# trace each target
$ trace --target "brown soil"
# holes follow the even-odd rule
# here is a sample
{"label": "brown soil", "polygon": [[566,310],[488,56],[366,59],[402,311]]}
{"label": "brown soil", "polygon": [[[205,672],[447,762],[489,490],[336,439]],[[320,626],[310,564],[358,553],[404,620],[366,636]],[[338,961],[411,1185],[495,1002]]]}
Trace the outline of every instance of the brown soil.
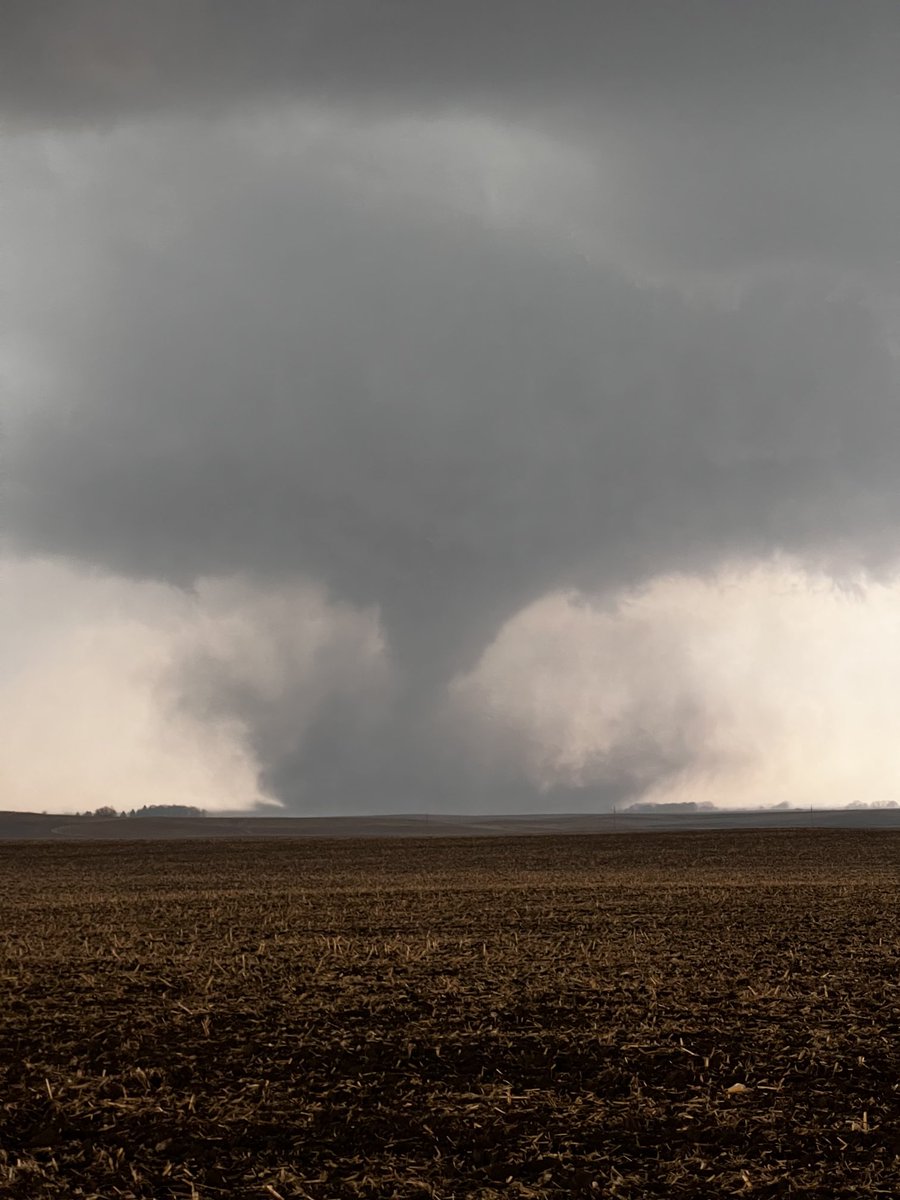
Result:
{"label": "brown soil", "polygon": [[893,920],[900,866],[900,833],[821,830],[567,838],[0,844],[0,979],[0,1195],[30,1200],[50,1197],[356,1200],[558,1197],[900,1197],[900,943]]}

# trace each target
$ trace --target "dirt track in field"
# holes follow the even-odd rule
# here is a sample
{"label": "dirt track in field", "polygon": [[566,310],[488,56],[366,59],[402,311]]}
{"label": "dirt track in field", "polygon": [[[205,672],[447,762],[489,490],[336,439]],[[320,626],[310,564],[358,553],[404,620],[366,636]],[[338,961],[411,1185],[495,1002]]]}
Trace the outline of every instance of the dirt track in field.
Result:
{"label": "dirt track in field", "polygon": [[896,927],[900,833],[825,830],[551,838],[0,845],[0,976],[6,998],[0,1013],[0,1197],[47,1197],[352,1198],[649,1197],[900,1196],[900,939]]}

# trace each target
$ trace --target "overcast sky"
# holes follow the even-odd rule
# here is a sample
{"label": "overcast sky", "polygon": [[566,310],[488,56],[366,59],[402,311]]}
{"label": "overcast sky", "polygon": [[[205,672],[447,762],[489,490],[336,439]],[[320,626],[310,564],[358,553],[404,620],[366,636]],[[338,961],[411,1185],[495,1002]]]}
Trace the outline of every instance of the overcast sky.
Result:
{"label": "overcast sky", "polygon": [[235,809],[280,804],[294,812],[599,809],[641,798],[705,799],[720,804],[900,799],[895,751],[900,645],[900,6],[893,0],[499,0],[440,4],[415,0],[6,0],[0,13],[0,372],[3,406],[2,807],[61,810],[166,802]]}

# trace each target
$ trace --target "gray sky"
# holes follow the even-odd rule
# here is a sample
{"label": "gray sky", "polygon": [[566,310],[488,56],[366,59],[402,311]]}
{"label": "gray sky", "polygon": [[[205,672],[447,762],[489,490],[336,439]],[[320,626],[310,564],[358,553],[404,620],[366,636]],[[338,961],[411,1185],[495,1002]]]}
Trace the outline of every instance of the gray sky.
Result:
{"label": "gray sky", "polygon": [[[779,729],[862,728],[859,708],[801,717],[780,666],[805,637],[804,679],[825,695],[837,669],[835,637],[863,637],[877,609],[883,654],[858,651],[876,674],[889,651],[884,596],[897,574],[900,426],[900,8],[889,0],[534,4],[127,2],[6,3],[0,21],[0,106],[5,142],[0,181],[0,368],[4,382],[4,495],[9,656],[5,703],[33,714],[5,770],[11,780],[29,775],[30,746],[49,741],[86,760],[84,795],[112,789],[96,762],[98,735],[142,746],[133,763],[180,759],[188,776],[220,779],[240,759],[233,808],[266,796],[298,809],[606,806],[658,790],[718,785],[718,802],[753,791],[745,776]],[[94,724],[42,723],[42,687],[97,696]],[[757,645],[758,669],[725,677],[697,648],[726,645]],[[821,602],[814,620],[769,611],[786,580]],[[856,681],[871,726],[873,695],[889,705],[882,678]],[[855,785],[842,773],[792,785],[789,800],[805,789]],[[117,734],[123,694],[143,716]],[[47,570],[55,600],[31,613]],[[857,625],[848,634],[844,608],[852,584]],[[738,590],[722,608],[723,571]],[[723,712],[739,714],[720,741]],[[96,658],[72,650],[94,638]],[[116,794],[129,784],[125,755]]]}

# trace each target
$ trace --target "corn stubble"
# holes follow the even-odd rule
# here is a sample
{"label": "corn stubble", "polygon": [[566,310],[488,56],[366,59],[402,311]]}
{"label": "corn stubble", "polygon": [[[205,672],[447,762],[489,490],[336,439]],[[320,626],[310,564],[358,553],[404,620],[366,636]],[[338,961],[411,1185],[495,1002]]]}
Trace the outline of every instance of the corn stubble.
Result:
{"label": "corn stubble", "polygon": [[900,836],[886,832],[803,831],[502,839],[1,845],[0,1195],[8,1197],[358,1200],[553,1197],[900,1196],[900,945],[895,922]]}

